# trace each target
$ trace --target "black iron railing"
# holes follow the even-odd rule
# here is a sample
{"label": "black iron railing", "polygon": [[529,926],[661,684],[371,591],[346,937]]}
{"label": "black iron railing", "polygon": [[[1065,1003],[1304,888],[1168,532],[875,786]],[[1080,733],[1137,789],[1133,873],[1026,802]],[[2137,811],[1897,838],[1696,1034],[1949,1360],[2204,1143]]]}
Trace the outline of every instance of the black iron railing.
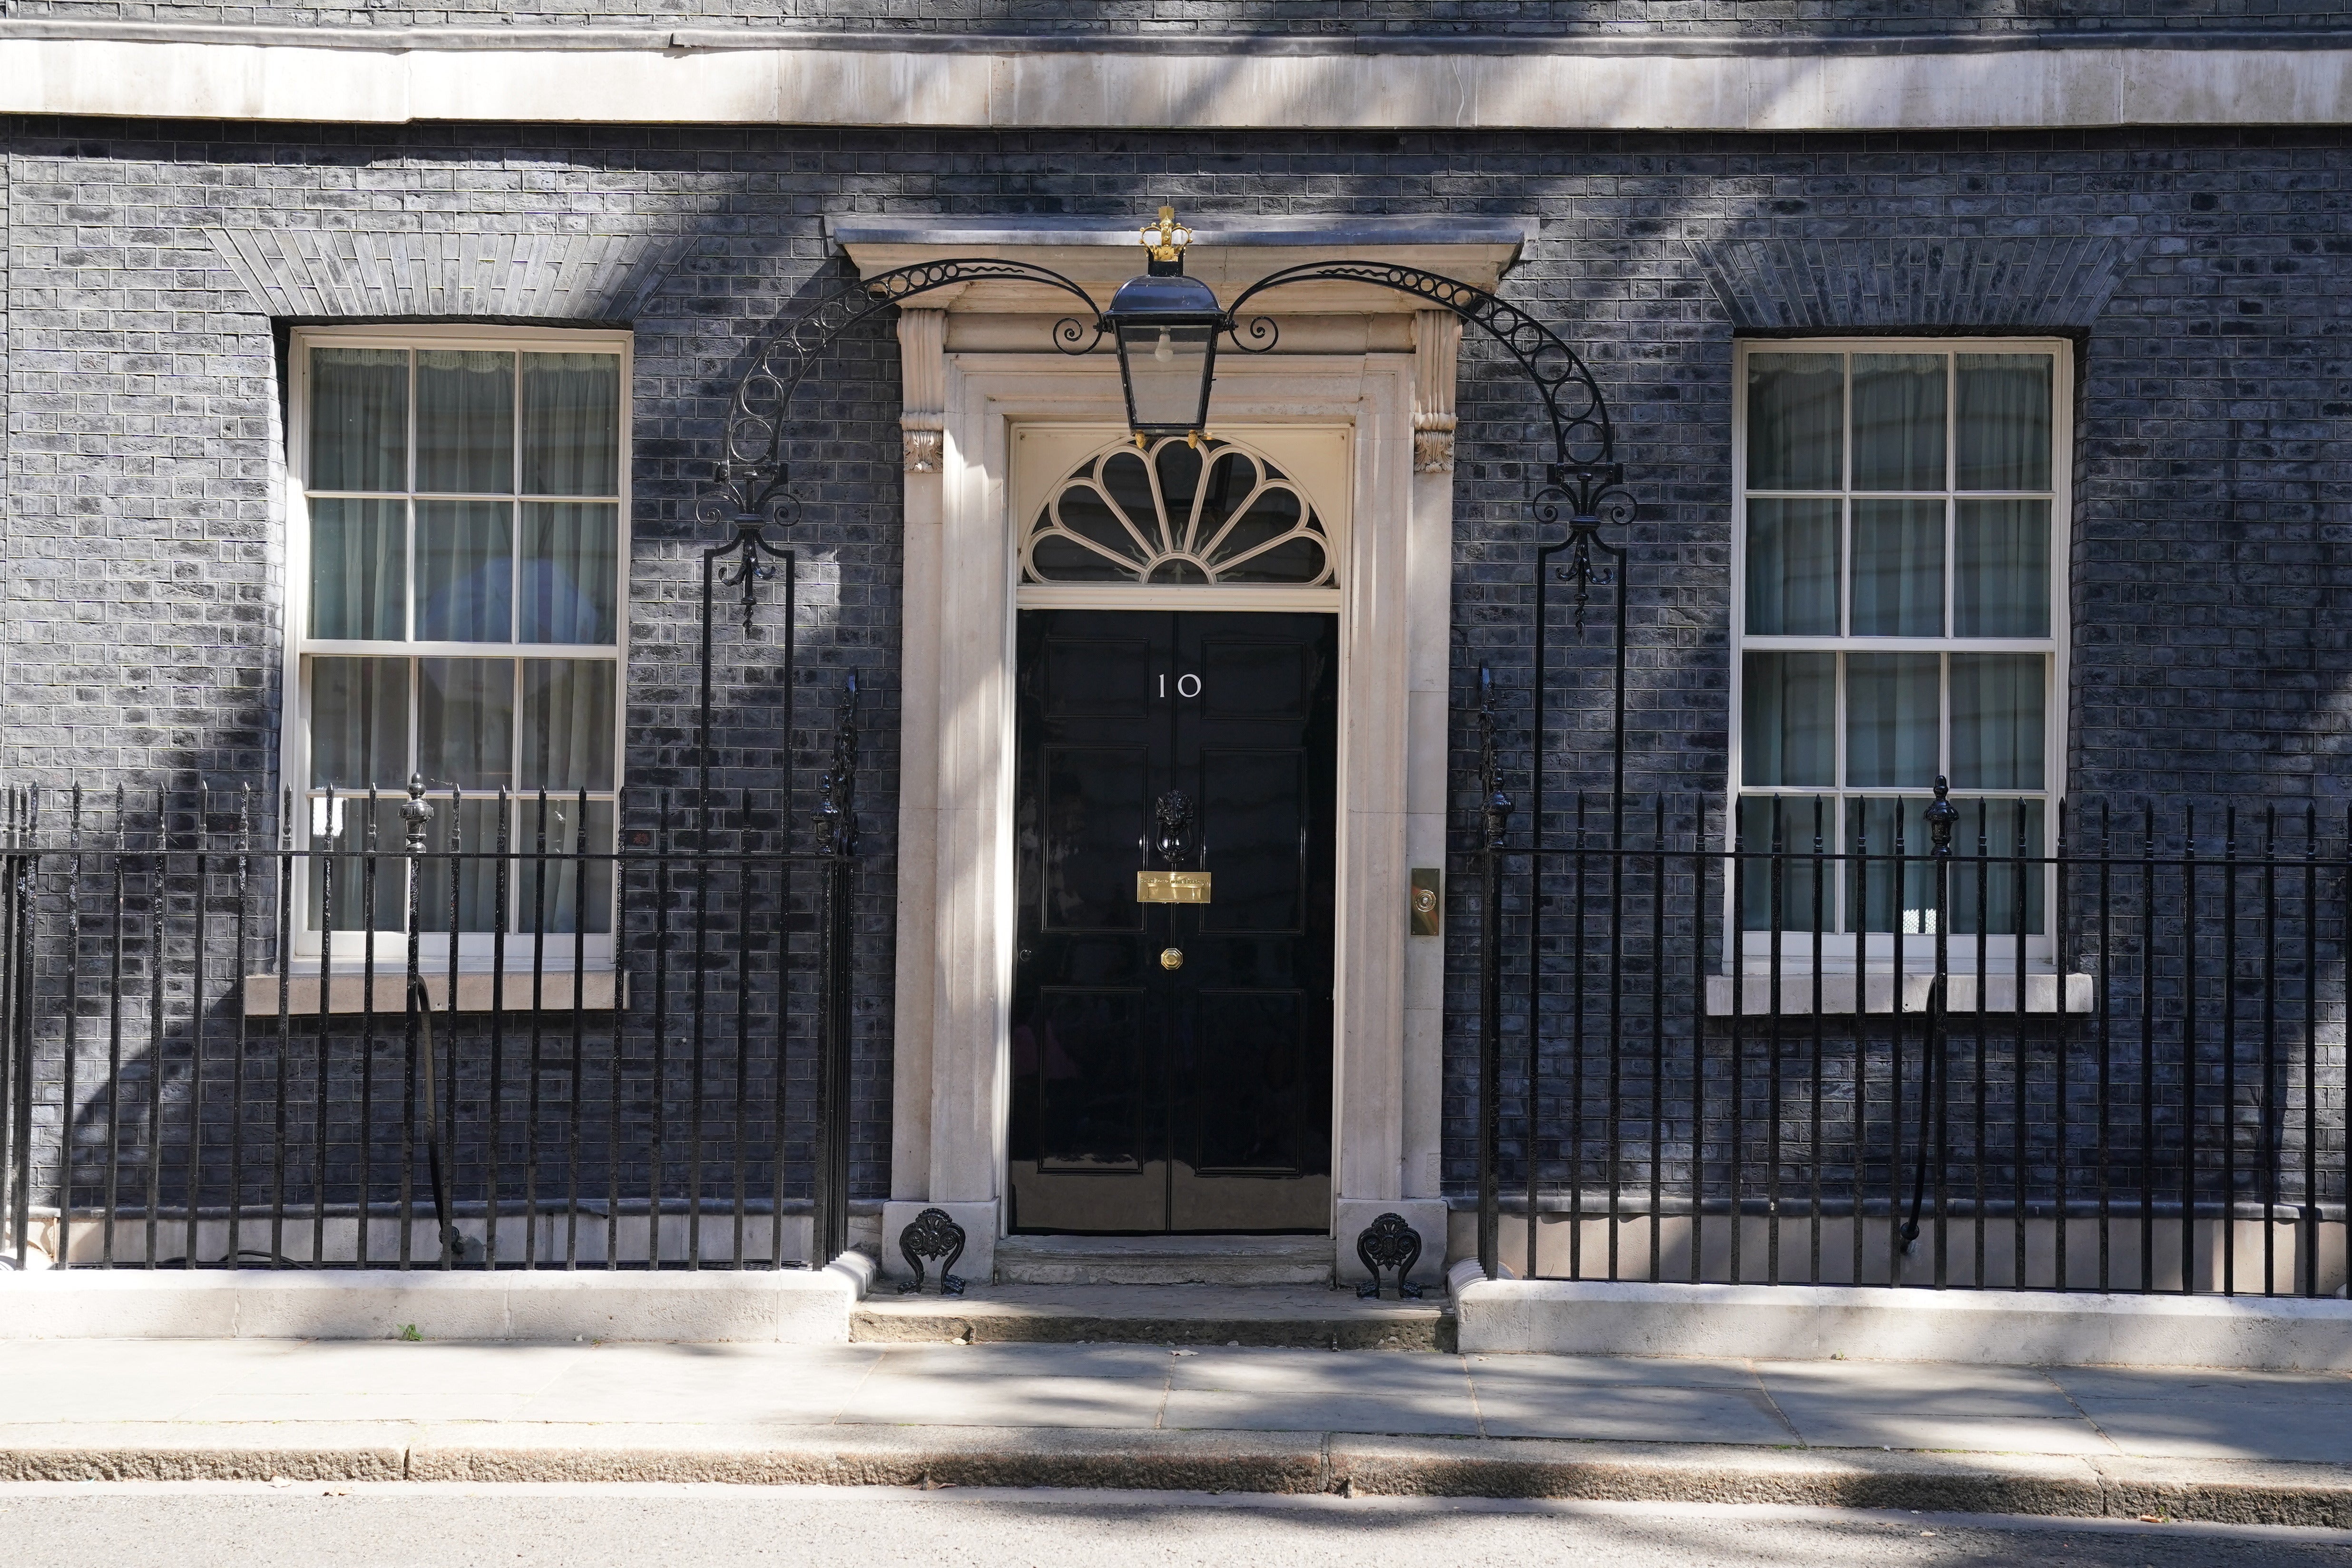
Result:
{"label": "black iron railing", "polygon": [[2046,825],[2008,802],[1925,795],[1862,807],[1808,798],[1746,803],[1727,833],[1721,800],[1569,795],[1538,844],[1517,836],[1490,755],[1476,855],[1481,1261],[1529,1276],[1615,1279],[2334,1295],[2346,1284],[2346,958],[2352,953],[2352,837],[2309,805],[2192,809],[2051,805]]}
{"label": "black iron railing", "polygon": [[811,820],[796,822],[784,797],[754,791],[628,791],[614,798],[423,789],[274,802],[252,790],[140,795],[11,792],[0,854],[0,1258],[19,1267],[772,1268],[829,1260],[847,1247],[855,712],[845,700],[835,763]]}

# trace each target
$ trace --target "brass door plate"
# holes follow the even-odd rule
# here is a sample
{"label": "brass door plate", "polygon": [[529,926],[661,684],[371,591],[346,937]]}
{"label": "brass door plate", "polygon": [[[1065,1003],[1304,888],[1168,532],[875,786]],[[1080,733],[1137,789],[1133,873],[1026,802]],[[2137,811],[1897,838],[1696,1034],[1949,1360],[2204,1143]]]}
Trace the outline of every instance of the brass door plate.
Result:
{"label": "brass door plate", "polygon": [[1205,904],[1212,902],[1212,874],[1204,871],[1138,871],[1136,884],[1136,899],[1139,903]]}
{"label": "brass door plate", "polygon": [[1416,936],[1436,936],[1442,934],[1442,870],[1435,868],[1413,868],[1410,873],[1410,934]]}

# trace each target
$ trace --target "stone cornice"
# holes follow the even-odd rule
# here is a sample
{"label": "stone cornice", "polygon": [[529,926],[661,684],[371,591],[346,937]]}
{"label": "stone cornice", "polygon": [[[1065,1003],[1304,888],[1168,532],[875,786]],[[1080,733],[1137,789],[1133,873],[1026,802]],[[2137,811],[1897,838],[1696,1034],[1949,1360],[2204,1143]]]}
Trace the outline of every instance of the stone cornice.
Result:
{"label": "stone cornice", "polygon": [[467,49],[545,51],[795,50],[923,54],[1084,54],[1288,57],[1406,56],[1781,58],[1786,58],[1969,55],[2077,50],[2180,52],[2352,49],[2352,29],[2287,28],[2021,30],[1997,33],[1757,37],[1657,32],[1298,35],[1194,33],[861,31],[741,26],[637,27],[583,25],[313,26],[0,17],[0,42],[16,38],[393,51]]}
{"label": "stone cornice", "polygon": [[1414,130],[1824,132],[2078,130],[2124,126],[2335,125],[2352,121],[2352,34],[2338,32],[2127,33],[1757,40],[1660,36],[1344,37],[791,33],[750,28],[629,29],[579,27],[285,28],[0,20],[0,113],[363,123],[478,121],[563,123],[881,126],[971,130]]}

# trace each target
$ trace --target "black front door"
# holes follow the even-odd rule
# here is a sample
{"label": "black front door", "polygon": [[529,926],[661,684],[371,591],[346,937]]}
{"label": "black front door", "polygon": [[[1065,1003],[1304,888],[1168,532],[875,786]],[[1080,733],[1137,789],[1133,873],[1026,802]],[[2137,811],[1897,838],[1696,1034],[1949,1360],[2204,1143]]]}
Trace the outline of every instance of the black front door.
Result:
{"label": "black front door", "polygon": [[1024,611],[1018,620],[1018,940],[1012,1014],[1011,1228],[1029,1232],[1322,1232],[1328,1227],[1338,668],[1335,617],[1310,614]]}

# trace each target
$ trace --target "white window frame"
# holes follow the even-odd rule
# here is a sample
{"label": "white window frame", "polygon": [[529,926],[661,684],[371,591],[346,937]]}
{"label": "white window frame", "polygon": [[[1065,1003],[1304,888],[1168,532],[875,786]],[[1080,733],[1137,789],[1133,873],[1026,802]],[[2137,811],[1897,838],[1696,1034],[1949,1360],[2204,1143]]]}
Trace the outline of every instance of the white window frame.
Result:
{"label": "white window frame", "polygon": [[[610,658],[614,665],[613,789],[590,791],[591,802],[612,799],[616,850],[621,830],[619,804],[625,784],[632,550],[633,334],[625,330],[417,325],[296,329],[290,335],[287,410],[286,531],[280,755],[281,798],[293,801],[293,844],[307,847],[312,832],[309,660],[317,657]],[[611,646],[313,639],[309,637],[311,528],[310,508],[310,350],[320,347],[415,350],[444,348],[515,352],[614,353],[619,356],[620,393],[616,498],[589,498],[616,505],[615,636]],[[616,929],[602,934],[549,933],[540,953],[529,930],[505,933],[504,960],[507,972],[609,971],[614,964]],[[335,973],[361,971],[372,952],[379,976],[406,961],[405,931],[361,931],[337,921],[332,958]],[[292,943],[289,970],[316,973],[321,965],[322,935],[307,920],[310,860],[297,859],[290,882]],[[518,865],[509,885],[520,899],[521,862],[530,858],[537,793],[517,792],[509,850]],[[438,921],[420,910],[419,963],[436,973],[451,968],[446,910]],[[488,971],[497,949],[492,932],[461,932],[455,967],[461,972]],[[431,847],[446,843],[447,795],[435,790]],[[400,841],[379,838],[379,875],[396,874]],[[409,455],[413,475],[415,401],[411,392]],[[617,928],[619,877],[615,863],[614,926]],[[336,858],[360,854],[357,845],[345,844]],[[379,798],[405,799],[404,790],[392,790]],[[467,800],[495,799],[494,793],[473,793]],[[577,793],[550,793],[550,804]],[[415,531],[405,530],[413,558]]]}
{"label": "white window frame", "polygon": [[[1734,361],[1728,774],[1723,819],[1727,844],[1736,843],[1740,799],[1778,795],[1798,799],[1890,796],[1899,792],[1813,787],[1743,785],[1745,655],[1769,651],[2038,653],[2050,659],[2044,717],[2043,855],[2053,849],[2067,764],[2074,418],[2073,343],[2062,337],[1871,337],[1740,338]],[[2051,510],[2051,636],[2040,638],[1750,636],[1746,632],[1748,503],[1748,360],[1755,353],[2048,353],[2053,356],[2052,487],[2048,492],[1998,492],[2005,500],[2047,494]],[[1895,955],[1895,933],[1824,933],[1819,964],[1827,973],[1891,964]],[[1780,964],[1784,974],[1814,967],[1811,931],[1783,929]],[[1769,974],[1772,967],[1768,928],[1748,927],[1741,936],[1743,972]],[[2017,938],[1994,935],[1981,939],[1988,978],[2014,973]],[[1727,856],[1721,906],[1722,972],[1730,972],[1737,910]],[[1933,969],[1934,933],[1906,931],[1901,943],[1905,970]],[[1954,932],[1946,941],[1951,973],[1973,972],[1979,961],[1978,937]],[[2048,929],[2025,940],[2028,973],[2052,973],[2056,946]],[[1841,521],[1841,620],[1852,615],[1849,504]],[[1949,797],[1965,809],[1972,799],[2032,797],[2033,791],[1954,789]],[[1851,368],[1848,364],[1842,479],[1852,479]],[[2044,928],[2055,924],[2055,872],[2045,867],[2042,889]],[[1946,563],[1947,626],[1950,624],[1952,508],[1947,507]],[[1976,494],[1949,488],[1958,443],[1946,441],[1947,488],[1939,493],[1948,500]],[[1927,843],[1924,826],[1906,827],[1906,854],[1918,854]],[[1843,679],[1834,738],[1842,760],[1845,742]],[[1955,852],[1972,850],[1970,817],[1964,816]],[[1848,841],[1840,815],[1831,826],[1830,851]],[[1841,866],[1832,858],[1827,873],[1834,906]],[[1810,850],[1811,835],[1804,831],[1801,843],[1784,836],[1783,850]],[[1949,749],[1949,711],[1939,721],[1939,745]],[[1950,679],[1948,666],[1938,682],[1948,710]],[[1955,879],[1973,863],[1955,858]],[[1855,493],[1848,484],[1839,491],[1849,503]],[[1904,789],[1901,795],[1925,797],[1925,790]]]}

